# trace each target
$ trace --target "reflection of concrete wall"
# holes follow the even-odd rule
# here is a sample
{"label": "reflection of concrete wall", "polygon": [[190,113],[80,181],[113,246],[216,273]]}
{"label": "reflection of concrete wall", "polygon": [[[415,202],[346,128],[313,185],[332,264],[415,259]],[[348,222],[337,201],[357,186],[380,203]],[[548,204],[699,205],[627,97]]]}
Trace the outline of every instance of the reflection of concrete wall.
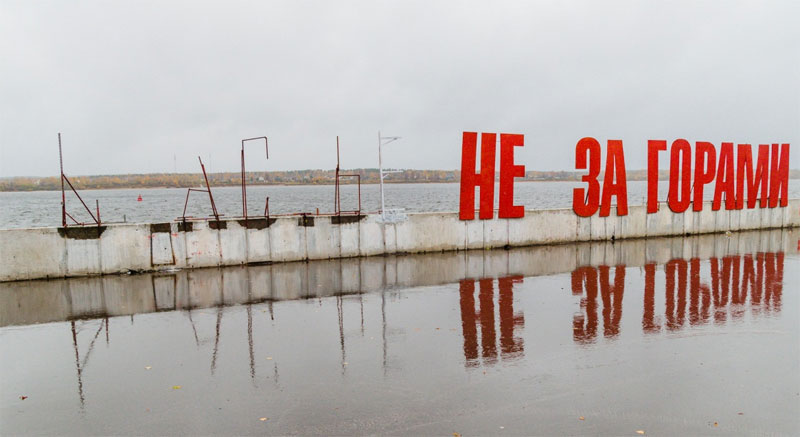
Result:
{"label": "reflection of concrete wall", "polygon": [[220,222],[194,221],[188,230],[176,223],[155,225],[106,225],[99,236],[85,232],[61,236],[63,230],[53,228],[0,230],[2,258],[0,265],[0,281],[82,276],[132,271],[156,271],[177,268],[213,267],[256,263],[327,259],[384,254],[435,252],[539,245],[585,241],[598,241],[663,236],[694,235],[732,231],[784,228],[800,226],[800,200],[791,200],[788,207],[729,211],[712,211],[708,201],[703,211],[675,214],[665,207],[655,214],[646,214],[644,205],[630,207],[628,216],[618,216],[580,218],[570,210],[527,211],[524,218],[460,221],[456,213],[411,214],[406,221],[390,224],[381,223],[378,216],[350,217],[344,220],[329,216],[302,217],[281,217],[263,222],[263,226],[245,226],[243,220],[228,220]]}
{"label": "reflection of concrete wall", "polygon": [[615,242],[587,242],[568,245],[536,246],[506,250],[475,250],[414,255],[391,255],[383,257],[350,258],[265,265],[183,270],[172,273],[159,273],[50,280],[0,282],[0,326],[46,322],[91,317],[111,316],[270,301],[321,297],[351,293],[376,291],[396,287],[409,287],[456,283],[462,280],[512,276],[536,276],[568,273],[582,266],[617,266],[641,267],[649,263],[663,264],[672,259],[700,259],[767,252],[798,253],[799,230],[771,230],[724,234],[711,234],[682,238],[641,239]]}

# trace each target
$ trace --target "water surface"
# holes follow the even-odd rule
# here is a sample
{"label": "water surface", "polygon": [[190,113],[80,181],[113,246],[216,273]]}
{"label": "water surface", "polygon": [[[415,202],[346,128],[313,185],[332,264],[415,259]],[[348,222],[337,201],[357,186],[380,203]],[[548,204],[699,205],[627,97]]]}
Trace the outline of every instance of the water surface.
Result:
{"label": "water surface", "polygon": [[798,232],[781,230],[727,235],[407,256],[394,256],[186,271],[163,274],[6,283],[0,285],[1,422],[4,434],[448,434],[481,435],[560,434],[670,435],[693,434],[798,434],[800,427],[800,322]]}
{"label": "water surface", "polygon": [[[98,200],[102,221],[146,223],[170,221],[182,215],[186,201],[187,189],[166,189],[144,189],[88,190],[80,191],[82,197],[94,214]],[[248,215],[263,215],[267,196],[271,214],[328,212],[334,211],[334,186],[252,186],[248,188]],[[0,192],[0,229],[61,225],[61,192]],[[385,184],[386,208],[402,208],[409,212],[422,212],[459,211],[459,183],[432,183],[428,184]],[[572,189],[583,185],[578,182],[516,182],[514,196],[515,204],[531,209],[572,208]],[[241,187],[211,187],[218,213],[228,216],[242,216]],[[207,193],[192,192],[188,201],[186,216],[205,217],[212,215]],[[380,211],[380,186],[372,184],[361,186],[361,210],[368,212]],[[67,192],[67,211],[79,222],[90,223],[92,219],[74,194]],[[628,205],[642,205],[646,203],[646,182],[628,182]],[[352,185],[342,186],[341,205],[342,210],[358,210],[358,188]],[[800,198],[800,185],[790,179],[789,198]],[[668,183],[663,181],[659,183],[659,199],[666,199]],[[713,189],[705,189],[704,198],[709,201],[713,196]],[[140,194],[143,201],[137,201]]]}

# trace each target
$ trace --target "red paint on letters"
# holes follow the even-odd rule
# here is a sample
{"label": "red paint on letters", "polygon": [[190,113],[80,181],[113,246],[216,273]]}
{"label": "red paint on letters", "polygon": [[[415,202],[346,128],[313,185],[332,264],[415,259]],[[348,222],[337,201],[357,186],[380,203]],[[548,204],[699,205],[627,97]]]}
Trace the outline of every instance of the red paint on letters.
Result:
{"label": "red paint on letters", "polygon": [[667,150],[667,144],[665,140],[648,140],[648,153],[647,208],[647,213],[656,213],[658,210],[658,194],[659,164],[658,152]]}
{"label": "red paint on letters", "polygon": [[719,159],[719,166],[717,172],[717,177],[714,197],[712,204],[712,210],[716,211],[720,209],[722,196],[725,195],[725,210],[731,210],[735,209],[735,195],[734,160],[733,143],[722,143]]}
{"label": "red paint on letters", "polygon": [[606,168],[603,185],[602,199],[600,209],[600,217],[606,217],[610,215],[611,201],[612,196],[617,197],[617,216],[624,216],[628,214],[627,201],[627,194],[626,171],[624,161],[624,154],[621,140],[609,140],[608,144],[606,160]]}
{"label": "red paint on letters", "polygon": [[[716,160],[716,151],[714,145],[709,142],[696,142],[695,159],[694,193],[693,206],[693,211],[701,211],[703,206],[703,197],[704,185],[714,180]],[[684,178],[689,177],[685,173]]]}
{"label": "red paint on letters", "polygon": [[514,147],[520,147],[524,146],[524,136],[517,134],[501,134],[500,187],[500,194],[498,218],[519,218],[524,216],[524,206],[513,205],[514,181],[514,177],[524,177],[526,168],[522,165],[514,165]]}
{"label": "red paint on letters", "polygon": [[778,144],[772,144],[772,149],[770,165],[769,208],[779,206],[784,207],[788,205],[788,191],[789,169],[789,144],[784,144],[780,145],[780,150]]}
{"label": "red paint on letters", "polygon": [[754,208],[759,197],[760,190],[760,207],[763,208],[767,206],[768,173],[769,153],[769,145],[764,144],[759,145],[757,162],[754,176],[753,166],[752,153],[750,144],[739,144],[738,149],[737,172],[736,187],[737,185],[735,209],[742,209],[744,205],[745,189],[747,190],[747,208],[750,209]]}
{"label": "red paint on letters", "polygon": [[585,217],[592,216],[597,210],[599,206],[600,192],[600,187],[597,180],[600,170],[600,158],[601,150],[600,145],[596,139],[589,137],[580,139],[576,146],[576,169],[587,169],[587,152],[589,155],[588,167],[589,173],[582,177],[582,181],[588,183],[588,193],[586,188],[575,188],[573,191],[573,210],[578,216]]}
{"label": "red paint on letters", "polygon": [[691,201],[691,147],[688,141],[684,139],[678,139],[673,142],[671,149],[668,202],[669,208],[676,213],[682,213],[688,208]]}
{"label": "red paint on letters", "polygon": [[459,219],[464,220],[473,220],[475,210],[474,201],[474,193],[475,187],[480,187],[480,219],[493,219],[495,158],[495,152],[496,134],[486,133],[481,134],[481,169],[480,174],[475,173],[476,161],[476,154],[477,132],[464,132],[462,140],[462,157],[460,193],[460,208]]}

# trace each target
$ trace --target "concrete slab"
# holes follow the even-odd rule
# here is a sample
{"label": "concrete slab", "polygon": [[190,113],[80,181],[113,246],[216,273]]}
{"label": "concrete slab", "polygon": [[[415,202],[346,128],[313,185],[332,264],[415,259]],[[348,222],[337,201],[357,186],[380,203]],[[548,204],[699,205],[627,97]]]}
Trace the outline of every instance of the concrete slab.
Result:
{"label": "concrete slab", "polygon": [[301,225],[302,218],[296,217],[280,217],[269,227],[271,258],[272,261],[297,261],[307,259],[306,244],[306,226]]}
{"label": "concrete slab", "polygon": [[38,228],[36,229],[24,229],[0,230],[0,281],[62,277],[66,275],[66,239],[60,236],[56,228]]}

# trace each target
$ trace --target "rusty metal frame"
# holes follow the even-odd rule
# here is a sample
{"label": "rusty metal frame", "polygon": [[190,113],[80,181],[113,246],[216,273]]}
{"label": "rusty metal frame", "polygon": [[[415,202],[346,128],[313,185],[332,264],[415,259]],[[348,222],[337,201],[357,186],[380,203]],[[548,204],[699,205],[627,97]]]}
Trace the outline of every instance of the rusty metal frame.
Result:
{"label": "rusty metal frame", "polygon": [[[337,149],[337,165],[335,171],[335,196],[334,215],[340,215],[343,213],[347,214],[352,213],[357,215],[361,215],[361,182],[359,174],[344,174],[340,173],[340,151],[339,138],[337,135],[337,141],[336,145]],[[343,211],[341,210],[340,189],[340,178],[344,178],[347,177],[353,177],[357,178],[358,192],[358,210],[351,210]]]}
{"label": "rusty metal frame", "polygon": [[[256,137],[244,139],[241,140],[241,175],[242,195],[242,199],[243,217],[246,223],[248,218],[247,205],[246,178],[245,180],[246,172],[245,157],[244,148],[245,142],[257,140],[264,139],[265,145],[266,159],[269,159],[268,152],[268,138],[265,136],[259,136],[261,137]],[[264,211],[268,210],[268,206],[266,206]],[[265,216],[268,214],[265,211]]]}
{"label": "rusty metal frame", "polygon": [[[212,209],[213,214],[217,222],[219,222],[219,215],[215,204],[210,186],[205,168],[199,155],[198,157],[199,163],[200,163],[204,178],[206,185],[206,189],[208,193],[210,202]],[[187,197],[188,199],[188,192]]]}
{"label": "rusty metal frame", "polygon": [[99,200],[96,199],[96,203],[97,217],[93,214],[65,174],[63,168],[63,158],[61,136],[60,131],[58,134],[59,153],[61,188],[62,200],[61,204],[62,212],[62,227],[68,227],[66,219],[68,217],[78,225],[86,225],[83,223],[79,222],[66,211],[65,192],[64,182],[66,181],[70,188],[80,201],[97,226],[101,226],[99,204]]}
{"label": "rusty metal frame", "polygon": [[184,220],[184,222],[186,218],[193,218],[191,217],[187,217],[186,215],[186,211],[188,206],[188,202],[190,195],[191,192],[207,192],[209,191],[203,189],[189,188],[187,191],[183,213],[180,218]]}
{"label": "rusty metal frame", "polygon": [[199,161],[203,175],[206,187],[206,190],[195,188],[188,188],[183,212],[182,216],[178,217],[180,219],[185,223],[187,218],[194,218],[192,217],[186,217],[186,211],[187,210],[189,197],[191,192],[204,192],[208,193],[213,215],[215,221],[219,222],[220,221],[219,217],[220,215],[217,210],[213,197],[208,178],[202,159],[198,156]]}

